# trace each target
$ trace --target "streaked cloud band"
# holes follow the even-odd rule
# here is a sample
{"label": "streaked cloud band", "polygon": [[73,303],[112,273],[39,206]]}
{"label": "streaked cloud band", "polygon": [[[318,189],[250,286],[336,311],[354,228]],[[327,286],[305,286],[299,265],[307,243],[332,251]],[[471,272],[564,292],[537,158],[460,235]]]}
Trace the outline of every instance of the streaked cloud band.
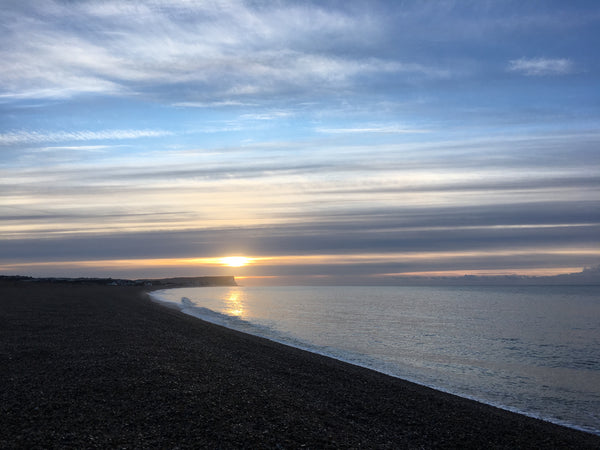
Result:
{"label": "streaked cloud band", "polygon": [[0,145],[22,144],[55,143],[74,141],[118,140],[127,139],[135,139],[153,137],[171,136],[172,132],[164,130],[138,130],[126,129],[124,130],[112,130],[92,131],[88,130],[78,131],[62,131],[58,132],[30,131],[14,131],[0,134]]}
{"label": "streaked cloud band", "polygon": [[574,65],[571,60],[564,58],[558,58],[554,59],[550,58],[521,58],[519,59],[511,60],[509,63],[509,70],[529,76],[539,76],[566,75],[572,73],[574,70]]}

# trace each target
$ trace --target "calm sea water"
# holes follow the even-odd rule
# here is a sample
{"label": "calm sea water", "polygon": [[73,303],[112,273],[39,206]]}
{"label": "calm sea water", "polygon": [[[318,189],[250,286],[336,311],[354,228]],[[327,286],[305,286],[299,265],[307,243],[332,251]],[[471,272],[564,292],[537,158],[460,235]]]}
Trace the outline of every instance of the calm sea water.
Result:
{"label": "calm sea water", "polygon": [[442,390],[554,422],[600,434],[600,286],[451,287],[226,287],[177,289],[161,291],[153,294],[156,299],[178,305],[184,312],[215,323],[323,354]]}

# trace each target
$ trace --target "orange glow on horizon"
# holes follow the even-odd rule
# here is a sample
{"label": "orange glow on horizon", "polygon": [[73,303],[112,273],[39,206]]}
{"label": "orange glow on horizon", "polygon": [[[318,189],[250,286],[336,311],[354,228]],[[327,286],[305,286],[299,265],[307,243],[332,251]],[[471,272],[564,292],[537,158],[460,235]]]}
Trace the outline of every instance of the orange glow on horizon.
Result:
{"label": "orange glow on horizon", "polygon": [[[557,247],[540,249],[532,248],[505,249],[485,251],[447,251],[380,253],[284,255],[246,257],[242,256],[189,258],[117,259],[73,261],[11,262],[0,262],[0,272],[28,275],[22,272],[39,272],[62,272],[66,275],[75,274],[80,270],[88,273],[96,271],[115,276],[134,272],[138,278],[148,277],[145,272],[151,277],[186,276],[193,274],[218,275],[232,275],[232,269],[238,268],[240,273],[233,274],[240,280],[246,280],[250,283],[275,282],[282,278],[302,278],[302,276],[289,273],[285,276],[278,274],[277,266],[331,266],[333,272],[340,273],[340,269],[334,270],[347,265],[357,265],[364,266],[364,276],[369,278],[458,276],[471,275],[490,276],[507,275],[530,276],[548,276],[581,272],[584,267],[524,267],[520,268],[504,267],[485,269],[459,269],[463,267],[477,267],[477,258],[507,257],[525,255],[579,255],[583,257],[595,256],[600,257],[600,248]],[[372,273],[368,267],[373,264],[412,263],[416,264],[415,270],[391,273],[394,269],[390,265],[390,273]],[[455,266],[453,269],[428,270],[427,266],[437,268],[442,261],[445,267]],[[324,267],[323,273],[330,272]]]}

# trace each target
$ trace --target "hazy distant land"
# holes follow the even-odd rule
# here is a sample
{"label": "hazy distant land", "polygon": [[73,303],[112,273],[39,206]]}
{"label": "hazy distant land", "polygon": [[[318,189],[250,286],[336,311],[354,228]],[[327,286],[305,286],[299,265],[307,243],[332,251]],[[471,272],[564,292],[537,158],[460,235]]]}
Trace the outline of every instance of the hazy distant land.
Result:
{"label": "hazy distant land", "polygon": [[[477,285],[513,285],[517,286],[530,285],[600,285],[600,265],[584,269],[580,272],[550,276],[530,276],[513,274],[509,275],[472,275],[466,274],[462,276],[407,276],[399,275],[381,280],[381,284],[391,285],[433,286],[464,285],[468,286]],[[143,286],[157,288],[193,287],[214,286],[237,286],[234,276],[216,276],[178,277],[155,279],[126,279],[73,277],[55,277],[7,276],[0,275],[0,282],[60,283],[96,285]]]}
{"label": "hazy distant land", "polygon": [[65,284],[88,285],[123,286],[140,286],[158,288],[193,287],[218,286],[237,286],[234,276],[211,276],[189,277],[179,277],[156,279],[138,279],[134,280],[124,279],[79,277],[75,278],[67,277],[41,277],[39,278],[27,276],[0,276],[0,282],[35,283],[42,283]]}
{"label": "hazy distant land", "polygon": [[393,278],[389,284],[433,286],[438,285],[600,285],[600,266],[596,266],[591,268],[585,268],[581,272],[548,276],[502,275],[498,275],[482,276],[465,274],[464,276],[398,276]]}

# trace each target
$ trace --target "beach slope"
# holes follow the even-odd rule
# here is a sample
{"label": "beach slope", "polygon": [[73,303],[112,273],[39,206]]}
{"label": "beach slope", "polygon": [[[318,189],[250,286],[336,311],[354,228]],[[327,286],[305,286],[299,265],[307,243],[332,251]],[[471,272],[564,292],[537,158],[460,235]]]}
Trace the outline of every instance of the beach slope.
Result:
{"label": "beach slope", "polygon": [[143,287],[29,283],[0,284],[0,448],[189,448],[193,447],[226,448],[359,448],[600,448],[600,437],[515,414],[437,391],[342,362],[213,325],[149,301]]}

